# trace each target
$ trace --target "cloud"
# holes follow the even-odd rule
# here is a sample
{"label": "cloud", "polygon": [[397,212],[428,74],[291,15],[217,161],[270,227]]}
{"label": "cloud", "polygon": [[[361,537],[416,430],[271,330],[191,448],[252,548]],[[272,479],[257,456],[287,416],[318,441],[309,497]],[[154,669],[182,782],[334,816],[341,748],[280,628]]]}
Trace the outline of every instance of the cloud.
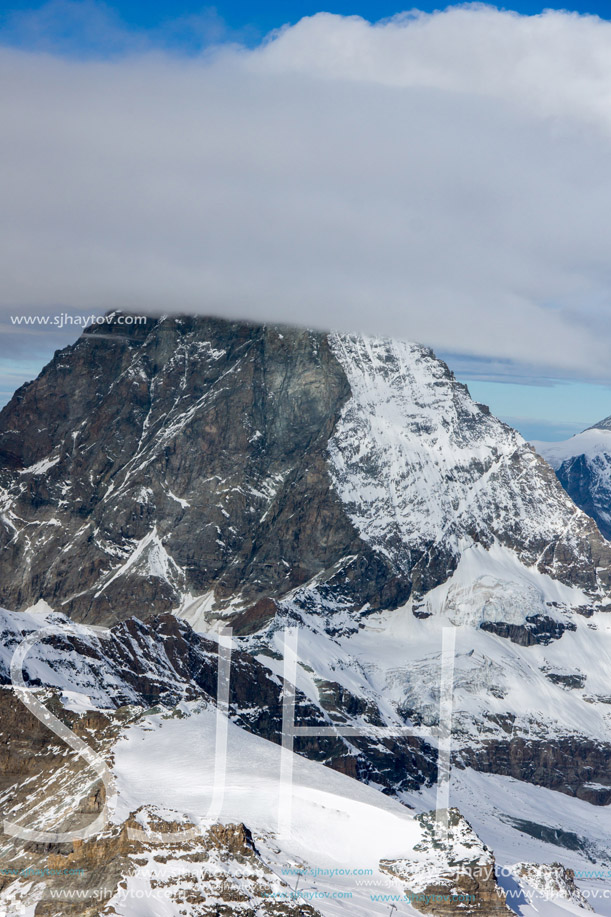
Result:
{"label": "cloud", "polygon": [[277,32],[256,48],[228,44],[190,57],[135,43],[109,58],[78,59],[47,51],[0,49],[2,143],[0,265],[4,313],[53,308],[192,311],[403,336],[457,354],[493,358],[496,364],[527,367],[530,374],[610,379],[611,265],[611,23],[557,11],[530,18],[478,5],[427,15],[413,12],[373,25],[359,18],[320,14]]}

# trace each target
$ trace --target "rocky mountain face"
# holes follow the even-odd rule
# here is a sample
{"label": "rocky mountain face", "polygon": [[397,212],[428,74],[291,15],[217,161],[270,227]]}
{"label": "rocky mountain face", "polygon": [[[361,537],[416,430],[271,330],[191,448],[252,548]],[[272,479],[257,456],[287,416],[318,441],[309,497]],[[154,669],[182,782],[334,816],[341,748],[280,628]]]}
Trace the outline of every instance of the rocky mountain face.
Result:
{"label": "rocky mountain face", "polygon": [[207,319],[168,318],[140,326],[97,326],[55,357],[36,380],[22,387],[0,414],[0,603],[18,610],[43,600],[77,620],[100,624],[167,611],[204,594],[211,606],[247,608],[307,585],[354,609],[393,608],[445,581],[458,563],[464,543],[504,544],[525,563],[598,596],[606,592],[611,574],[611,550],[587,516],[576,511],[547,468],[518,435],[475,404],[443,363],[424,347]]}
{"label": "rocky mountain face", "polygon": [[611,540],[611,418],[607,418],[590,428],[564,442],[551,443],[539,442],[532,443],[538,451],[554,469],[560,482],[577,506],[594,519],[604,537]]}
{"label": "rocky mountain face", "polygon": [[408,586],[398,581],[388,560],[363,543],[333,491],[326,458],[327,445],[350,387],[325,335],[209,320],[165,319],[133,334],[84,334],[75,346],[59,353],[37,380],[19,391],[0,416],[0,477],[3,485],[1,599],[7,607],[22,608],[42,598],[79,620],[108,624],[135,613],[144,616],[178,606],[185,595],[212,592],[217,603],[255,604],[258,598],[281,595],[356,556],[359,564],[352,572],[356,603],[395,604],[407,596]]}
{"label": "rocky mountain face", "polygon": [[[297,913],[294,904],[265,901],[264,871],[288,856],[310,865],[317,849],[337,852],[381,805],[386,813],[421,813],[413,839],[402,825],[393,850],[387,823],[380,821],[376,882],[390,875],[404,914],[454,912],[460,894],[474,894],[473,914],[507,913],[493,865],[527,864],[534,885],[540,863],[559,862],[576,874],[589,863],[611,863],[604,809],[611,801],[611,698],[606,675],[611,659],[611,545],[561,485],[551,467],[519,435],[473,401],[445,364],[420,345],[202,318],[150,318],[146,325],[94,327],[62,352],[0,412],[0,603],[0,676],[9,703],[0,706],[0,727],[13,751],[0,761],[0,775],[11,817],[28,808],[34,759],[50,777],[63,766],[57,743],[48,757],[39,726],[33,728],[30,760],[10,672],[11,658],[25,639],[33,642],[23,663],[24,682],[85,736],[88,729],[116,775],[122,814],[91,861],[112,849],[114,896],[121,876],[138,874],[151,851],[125,845],[124,828],[136,818],[176,823],[201,811],[188,793],[202,787],[201,753],[188,765],[191,748],[213,746],[220,628],[231,626],[233,644],[228,716],[237,756],[245,767],[234,783],[262,780],[262,804],[240,790],[221,847],[237,832],[245,876],[223,901],[194,897],[185,913]],[[309,767],[298,795],[304,825],[316,825],[321,812],[348,832],[287,846],[268,815],[278,787],[271,781],[281,740],[291,633],[296,641],[294,666],[295,724],[320,730],[320,735],[293,735],[296,767]],[[440,736],[451,737],[453,830],[487,865],[486,879],[456,878],[456,853],[448,849],[425,883],[419,875],[440,848],[431,830]],[[100,788],[68,764],[63,773],[80,816],[100,806]],[[214,843],[206,828],[197,844],[178,857],[190,876]],[[362,891],[362,915],[386,914],[393,900]],[[45,824],[62,821],[43,791],[34,809]],[[307,912],[338,916],[330,894]],[[224,879],[195,870],[194,883],[216,888]],[[78,859],[84,851],[66,846],[43,854]],[[361,800],[357,815],[340,801],[353,793]],[[430,897],[451,890],[440,912]],[[189,898],[182,878],[176,892],[185,908]],[[35,915],[52,913],[42,898]],[[134,914],[114,900],[115,913]]]}

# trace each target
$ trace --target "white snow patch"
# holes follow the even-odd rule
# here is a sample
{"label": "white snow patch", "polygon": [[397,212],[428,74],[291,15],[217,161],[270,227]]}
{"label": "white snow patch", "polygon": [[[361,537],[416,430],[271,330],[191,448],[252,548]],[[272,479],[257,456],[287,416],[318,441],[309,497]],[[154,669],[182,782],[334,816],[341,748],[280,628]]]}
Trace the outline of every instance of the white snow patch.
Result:
{"label": "white snow patch", "polygon": [[60,458],[59,455],[52,458],[47,457],[24,469],[19,472],[21,475],[28,474],[43,474],[58,463]]}
{"label": "white snow patch", "polygon": [[450,578],[425,595],[422,606],[430,614],[445,613],[454,625],[472,624],[476,626],[485,621],[523,623],[527,616],[538,614],[556,617],[550,607],[551,603],[569,608],[589,605],[590,600],[579,588],[563,584],[532,567],[526,567],[512,550],[495,542],[488,551],[480,545],[471,545],[463,550],[458,566]]}
{"label": "white snow patch", "polygon": [[163,579],[172,584],[176,578],[182,578],[182,572],[180,568],[167,552],[160,539],[155,525],[149,534],[140,540],[126,561],[113,572],[109,579],[105,581],[96,593],[96,598],[104,592],[111,583],[131,570],[137,571],[140,575],[149,575]]}

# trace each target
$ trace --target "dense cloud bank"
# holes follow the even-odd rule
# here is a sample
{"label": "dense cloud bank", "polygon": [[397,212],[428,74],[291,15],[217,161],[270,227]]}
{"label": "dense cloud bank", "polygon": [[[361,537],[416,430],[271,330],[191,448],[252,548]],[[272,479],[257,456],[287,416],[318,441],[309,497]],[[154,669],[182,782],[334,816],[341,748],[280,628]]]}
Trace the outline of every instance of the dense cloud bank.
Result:
{"label": "dense cloud bank", "polygon": [[323,13],[276,33],[255,49],[228,43],[196,56],[180,56],[148,45],[110,56],[85,59],[5,47],[0,52],[0,111],[2,140],[0,268],[4,314],[48,308],[162,310],[190,310],[392,334],[426,342],[441,350],[486,355],[542,367],[544,371],[608,378],[611,200],[611,23],[556,11],[528,18],[481,5],[427,15],[405,15],[377,25]]}

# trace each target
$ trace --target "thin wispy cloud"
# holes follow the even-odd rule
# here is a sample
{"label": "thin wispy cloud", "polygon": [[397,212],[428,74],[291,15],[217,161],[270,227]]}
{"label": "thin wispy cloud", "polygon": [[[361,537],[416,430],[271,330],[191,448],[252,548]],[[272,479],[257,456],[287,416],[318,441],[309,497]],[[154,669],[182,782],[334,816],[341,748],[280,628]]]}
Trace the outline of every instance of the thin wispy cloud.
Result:
{"label": "thin wispy cloud", "polygon": [[[152,35],[115,38],[115,51],[78,56],[56,41],[58,26],[42,28],[47,46],[13,38],[0,52],[2,143],[0,266],[5,312],[43,309],[51,303],[83,311],[119,307],[137,311],[192,311],[395,335],[426,342],[447,353],[487,358],[531,375],[609,379],[611,180],[611,25],[599,19],[554,11],[530,18],[478,5],[428,15],[413,13],[374,26],[360,19],[321,14],[286,28],[252,49],[234,42],[183,55]],[[109,13],[99,6],[78,4],[91,18]]]}

